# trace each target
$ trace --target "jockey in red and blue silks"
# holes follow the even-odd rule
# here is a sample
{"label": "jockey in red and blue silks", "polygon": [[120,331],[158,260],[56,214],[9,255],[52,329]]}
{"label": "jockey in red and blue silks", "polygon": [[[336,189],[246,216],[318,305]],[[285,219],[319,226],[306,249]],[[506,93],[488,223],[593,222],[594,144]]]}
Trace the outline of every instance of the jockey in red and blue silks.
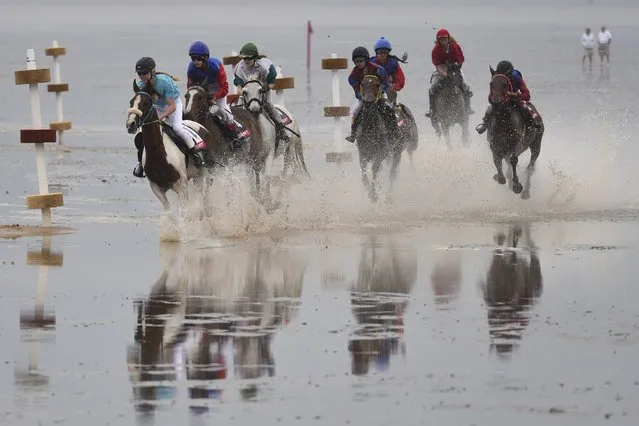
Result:
{"label": "jockey in red and blue silks", "polygon": [[370,61],[370,55],[368,51],[365,47],[359,46],[354,49],[352,53],[352,59],[355,64],[347,80],[354,90],[356,100],[351,107],[351,114],[352,120],[350,133],[345,139],[354,143],[356,130],[359,123],[359,113],[362,107],[360,91],[360,85],[366,75],[373,75],[379,78],[381,82],[381,89],[384,94],[390,86],[387,74],[383,67]]}
{"label": "jockey in red and blue silks", "polygon": [[204,43],[200,41],[196,41],[189,47],[189,55],[191,59],[187,72],[187,89],[193,85],[199,85],[206,88],[210,98],[209,102],[211,106],[210,110],[211,114],[217,116],[227,127],[233,138],[232,144],[236,147],[242,142],[232,113],[227,103],[227,97],[229,89],[226,73],[222,64],[219,59],[210,56],[210,52],[208,46]]}
{"label": "jockey in red and blue silks", "polygon": [[401,60],[395,56],[390,54],[392,46],[389,40],[382,37],[376,41],[374,48],[376,55],[371,58],[370,61],[383,67],[386,72],[387,73],[390,85],[386,92],[388,99],[395,104],[398,91],[402,90],[405,84],[405,76],[399,63]]}
{"label": "jockey in red and blue silks", "polygon": [[[541,122],[541,118],[536,109],[530,101],[531,95],[520,71],[515,69],[511,62],[505,60],[499,62],[495,70],[495,74],[504,74],[509,80],[513,91],[506,92],[510,99],[514,100],[527,124],[538,126]],[[492,105],[489,105],[484,116],[481,124],[477,126],[476,130],[480,134],[484,133],[487,129],[488,123],[493,111]],[[489,103],[492,101],[489,93]]]}

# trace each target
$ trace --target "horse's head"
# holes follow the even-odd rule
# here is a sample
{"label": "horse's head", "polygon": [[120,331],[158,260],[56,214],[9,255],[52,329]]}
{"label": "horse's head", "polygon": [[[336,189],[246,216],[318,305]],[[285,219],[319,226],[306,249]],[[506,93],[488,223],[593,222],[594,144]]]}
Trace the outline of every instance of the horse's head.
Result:
{"label": "horse's head", "polygon": [[150,85],[146,84],[141,88],[139,88],[134,78],[133,83],[134,96],[130,101],[130,107],[127,112],[127,117],[126,126],[129,133],[132,134],[136,133],[138,129],[143,126],[155,111],[153,100],[152,89]]}
{"label": "horse's head", "polygon": [[506,75],[497,73],[492,67],[490,69],[492,77],[490,83],[490,93],[489,97],[491,104],[500,104],[504,103],[509,99],[508,94],[509,91],[512,91],[512,87],[511,83],[509,79]]}
{"label": "horse's head", "polygon": [[243,106],[253,113],[258,113],[262,112],[263,106],[267,100],[268,88],[263,85],[262,82],[255,77],[250,77],[243,87],[241,93]]}
{"label": "horse's head", "polygon": [[360,88],[360,92],[361,98],[363,102],[368,103],[375,102],[381,98],[381,80],[377,76],[371,75],[367,75],[363,77]]}
{"label": "horse's head", "polygon": [[447,82],[453,87],[457,87],[461,89],[462,88],[463,78],[461,72],[461,66],[457,64],[449,64],[447,67]]}
{"label": "horse's head", "polygon": [[208,105],[207,92],[205,87],[198,85],[192,85],[187,91],[185,95],[185,103],[184,114],[188,117],[192,117],[196,119],[203,116],[207,109]]}

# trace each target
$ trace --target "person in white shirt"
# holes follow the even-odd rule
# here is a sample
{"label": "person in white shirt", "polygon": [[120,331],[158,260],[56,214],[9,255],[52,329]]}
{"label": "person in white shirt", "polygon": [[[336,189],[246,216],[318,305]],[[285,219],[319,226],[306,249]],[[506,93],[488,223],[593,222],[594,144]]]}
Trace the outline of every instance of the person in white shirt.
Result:
{"label": "person in white shirt", "polygon": [[608,31],[605,25],[603,25],[598,35],[598,50],[602,66],[605,56],[608,66],[610,62],[610,45],[612,41],[612,37],[610,31]]}
{"label": "person in white shirt", "polygon": [[590,71],[592,71],[592,61],[594,49],[596,45],[596,41],[595,37],[590,28],[586,28],[584,32],[581,37],[581,44],[584,49],[584,53],[582,59],[582,68],[585,64],[586,58],[588,58],[589,62]]}

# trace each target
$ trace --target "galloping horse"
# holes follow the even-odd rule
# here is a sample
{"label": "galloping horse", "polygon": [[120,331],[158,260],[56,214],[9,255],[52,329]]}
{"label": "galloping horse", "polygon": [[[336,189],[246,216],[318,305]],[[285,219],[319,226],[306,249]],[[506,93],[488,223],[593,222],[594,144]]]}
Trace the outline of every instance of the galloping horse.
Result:
{"label": "galloping horse", "polygon": [[255,176],[255,189],[259,195],[262,190],[261,186],[263,181],[265,194],[270,198],[270,183],[269,178],[273,160],[283,153],[283,168],[281,174],[282,178],[303,176],[310,179],[304,160],[302,141],[297,121],[290,111],[281,105],[274,105],[275,109],[280,113],[291,141],[285,146],[279,146],[276,142],[276,127],[268,115],[264,113],[264,104],[266,103],[269,89],[263,86],[256,76],[250,76],[243,87],[241,94],[242,107],[251,113],[252,118],[258,123],[259,132],[254,133],[251,137],[250,155],[252,159]]}
{"label": "galloping horse", "polygon": [[[396,117],[386,105],[386,101],[382,99],[381,82],[377,76],[367,75],[362,80],[360,92],[363,105],[359,113],[361,118],[356,135],[363,185],[369,192],[369,197],[373,203],[377,200],[378,174],[383,162],[388,159],[392,160],[390,168],[390,187],[391,191],[396,176],[402,153],[410,144],[415,143],[413,139],[406,140],[402,138],[404,133],[401,129],[398,135],[391,130],[391,126],[395,126]],[[368,178],[368,166],[372,161],[372,181]]]}
{"label": "galloping horse", "polygon": [[[512,191],[517,194],[522,193],[522,198],[527,200],[530,196],[530,183],[536,161],[540,153],[541,144],[544,131],[544,126],[541,118],[538,126],[526,125],[517,107],[507,94],[512,89],[509,79],[504,75],[498,74],[490,67],[491,76],[490,87],[490,101],[493,111],[488,127],[488,132],[487,136],[497,173],[493,178],[500,184],[505,184],[506,180],[502,170],[502,162],[504,158],[509,157],[510,164],[512,171]],[[517,174],[518,157],[529,148],[531,152],[531,158],[527,168],[525,187],[522,187]]]}
{"label": "galloping horse", "polygon": [[[226,131],[226,127],[219,119],[209,112],[209,106],[206,86],[194,85],[187,90],[185,97],[185,103],[184,114],[186,118],[191,119],[204,126],[212,135],[215,140],[220,141],[216,146],[216,158],[225,165],[249,162],[249,144],[245,143],[234,151],[231,146],[232,136]],[[244,132],[249,135],[258,133],[257,124],[250,116],[247,112],[239,108],[234,108],[233,113],[237,123],[240,128],[238,132]]]}
{"label": "galloping horse", "polygon": [[[130,134],[135,134],[139,129],[143,130],[135,138],[138,149],[144,148],[141,161],[144,170],[153,192],[167,211],[171,208],[166,194],[168,190],[173,190],[177,195],[182,206],[188,201],[188,180],[197,177],[204,178],[204,170],[189,163],[185,145],[181,140],[176,144],[175,139],[179,140],[170,127],[160,122],[153,101],[152,87],[147,83],[140,89],[134,79],[133,84],[134,95],[130,102],[130,107],[127,113],[126,127]],[[215,142],[208,131],[201,124],[186,120],[182,122],[189,128],[195,143],[204,141],[207,145],[203,153],[204,157],[208,164],[214,164],[214,152]],[[201,179],[204,184],[206,179]]]}
{"label": "galloping horse", "polygon": [[431,118],[431,123],[435,130],[438,137],[444,136],[450,149],[450,128],[456,124],[460,124],[462,131],[462,138],[464,146],[468,146],[469,140],[469,115],[465,105],[464,96],[462,90],[462,85],[463,81],[460,66],[453,64],[448,66],[447,77],[442,79],[440,91],[438,91],[434,100],[435,104],[435,113]]}

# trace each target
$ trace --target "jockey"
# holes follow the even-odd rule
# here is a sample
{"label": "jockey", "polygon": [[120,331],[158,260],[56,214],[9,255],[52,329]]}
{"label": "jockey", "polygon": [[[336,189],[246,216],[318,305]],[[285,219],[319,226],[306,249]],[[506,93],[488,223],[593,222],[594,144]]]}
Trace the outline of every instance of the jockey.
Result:
{"label": "jockey", "polygon": [[[461,47],[446,29],[440,29],[436,35],[436,41],[431,53],[432,62],[436,69],[431,78],[431,86],[429,92],[429,104],[430,102],[429,112],[424,115],[431,118],[434,114],[435,98],[437,93],[441,86],[442,78],[447,76],[447,69],[449,64],[457,64],[460,68],[465,60]],[[463,78],[463,74],[461,74],[462,80],[462,90],[468,115],[474,113],[470,105],[470,100],[472,93]]]}
{"label": "jockey", "polygon": [[[375,63],[371,62],[369,52],[365,47],[359,46],[354,49],[352,53],[352,59],[355,64],[348,78],[348,82],[352,86],[355,93],[356,101],[351,110],[352,121],[350,133],[345,139],[350,142],[354,142],[357,128],[359,124],[359,113],[362,107],[360,88],[361,83],[364,77],[368,75],[373,75],[378,77],[381,82],[381,89],[384,94],[390,86],[385,69],[381,66]],[[392,120],[394,121],[396,125],[396,120]],[[394,117],[394,114],[390,114]]]}
{"label": "jockey", "polygon": [[[179,79],[166,73],[155,70],[156,64],[153,58],[147,57],[143,57],[135,64],[135,69],[140,79],[137,84],[141,88],[150,83],[153,92],[157,97],[155,105],[159,121],[163,121],[173,129],[186,145],[197,166],[205,165],[205,161],[200,150],[206,146],[196,146],[192,139],[183,128],[182,120],[183,108],[178,89],[174,82]],[[141,163],[142,152],[138,151],[138,163],[133,172],[134,176],[139,177],[144,177],[144,172]]]}
{"label": "jockey", "polygon": [[371,62],[382,66],[385,70],[389,80],[390,86],[386,92],[388,98],[392,103],[396,103],[397,93],[405,86],[405,76],[399,63],[401,60],[395,56],[390,54],[392,47],[390,41],[382,37],[376,41],[374,48],[376,55],[370,59]]}
{"label": "jockey", "polygon": [[290,137],[285,132],[285,128],[280,115],[273,105],[270,100],[270,91],[274,86],[277,73],[276,69],[272,61],[263,55],[260,55],[258,49],[254,43],[247,43],[240,49],[240,55],[243,60],[238,63],[234,70],[234,86],[243,87],[250,76],[257,74],[258,78],[267,90],[263,107],[275,124],[276,130],[276,137],[280,143],[286,143],[290,141]]}
{"label": "jockey", "polygon": [[[512,87],[512,91],[508,92],[507,95],[514,100],[520,111],[526,123],[535,126],[540,125],[540,117],[535,108],[530,102],[531,95],[523,79],[521,72],[515,69],[511,62],[505,60],[498,63],[495,74],[503,74],[508,78]],[[490,117],[493,111],[492,105],[489,105],[480,125],[478,125],[476,129],[479,134],[483,134],[487,129]],[[489,95],[489,102],[491,100]]]}
{"label": "jockey", "polygon": [[209,49],[207,45],[200,41],[196,41],[189,47],[189,55],[192,61],[189,64],[187,74],[187,89],[193,85],[199,85],[204,87],[208,90],[210,109],[210,113],[218,117],[226,125],[232,136],[232,147],[236,148],[242,143],[242,138],[239,136],[237,126],[232,113],[227,105],[228,85],[226,73],[222,64],[217,58],[211,58]]}

